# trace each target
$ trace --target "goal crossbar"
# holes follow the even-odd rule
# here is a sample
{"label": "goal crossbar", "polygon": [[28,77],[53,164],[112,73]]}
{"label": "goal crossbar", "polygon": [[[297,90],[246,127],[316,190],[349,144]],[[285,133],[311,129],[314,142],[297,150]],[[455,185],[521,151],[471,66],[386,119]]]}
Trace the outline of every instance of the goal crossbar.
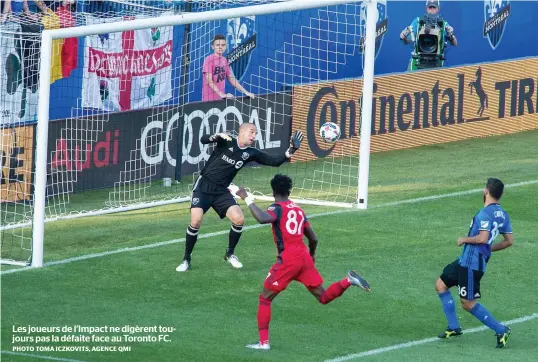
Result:
{"label": "goal crossbar", "polygon": [[268,4],[254,5],[235,8],[213,10],[209,12],[190,13],[173,15],[161,16],[157,18],[149,18],[107,23],[107,27],[103,27],[102,24],[80,26],[75,28],[68,28],[48,30],[43,30],[42,37],[51,37],[51,39],[59,39],[119,32],[130,30],[137,30],[155,27],[173,26],[189,24],[206,21],[211,21],[248,16],[278,13],[316,8],[327,6],[336,6],[341,4],[360,3],[364,0],[284,0],[284,1]]}

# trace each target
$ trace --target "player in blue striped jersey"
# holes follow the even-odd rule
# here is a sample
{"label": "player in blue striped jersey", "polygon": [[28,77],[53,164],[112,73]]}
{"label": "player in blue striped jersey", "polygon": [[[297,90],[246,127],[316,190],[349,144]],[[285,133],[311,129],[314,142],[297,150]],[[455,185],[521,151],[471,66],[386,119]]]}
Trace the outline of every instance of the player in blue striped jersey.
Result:
{"label": "player in blue striped jersey", "polygon": [[[504,348],[511,333],[511,329],[501,324],[490,314],[486,308],[475,300],[481,297],[480,286],[480,281],[486,270],[486,265],[491,256],[491,252],[505,249],[513,244],[512,226],[508,214],[498,203],[503,193],[504,185],[501,180],[494,178],[489,178],[484,191],[484,206],[473,218],[469,231],[468,236],[459,238],[457,242],[457,246],[463,246],[463,250],[459,259],[446,266],[436,283],[436,289],[442,302],[443,310],[448,322],[448,327],[438,338],[445,338],[461,335],[462,331],[457,318],[454,301],[449,289],[457,285],[462,307],[495,332],[497,336],[497,348]],[[504,240],[494,244],[495,239],[499,234],[503,234]]]}

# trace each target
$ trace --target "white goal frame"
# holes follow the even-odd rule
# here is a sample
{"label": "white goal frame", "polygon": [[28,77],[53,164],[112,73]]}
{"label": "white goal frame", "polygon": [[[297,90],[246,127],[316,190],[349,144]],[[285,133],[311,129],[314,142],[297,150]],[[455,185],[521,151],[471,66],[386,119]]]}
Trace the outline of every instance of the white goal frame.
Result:
{"label": "white goal frame", "polygon": [[[361,127],[357,203],[345,206],[367,209],[370,145],[370,137],[372,106],[376,30],[377,16],[377,0],[284,0],[280,2],[203,12],[164,16],[156,18],[140,19],[120,22],[77,27],[51,30],[44,30],[42,34],[39,87],[39,93],[35,155],[34,202],[34,208],[32,238],[32,267],[43,267],[45,210],[47,178],[47,158],[50,97],[50,71],[53,40],[126,31],[143,29],[147,28],[190,24],[198,22],[220,20],[229,18],[278,13],[351,3],[365,2],[367,9],[363,85],[363,98],[361,114]],[[97,211],[91,214],[102,214]],[[103,214],[111,212],[104,210]]]}

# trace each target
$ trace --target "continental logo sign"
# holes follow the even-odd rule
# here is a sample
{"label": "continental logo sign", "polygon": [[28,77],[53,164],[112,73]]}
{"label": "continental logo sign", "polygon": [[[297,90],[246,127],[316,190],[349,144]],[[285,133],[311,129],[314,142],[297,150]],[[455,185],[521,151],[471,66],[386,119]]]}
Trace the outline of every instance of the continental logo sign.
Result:
{"label": "continental logo sign", "polygon": [[33,125],[24,127],[13,127],[0,129],[1,162],[0,185],[0,202],[16,202],[30,200],[32,180],[34,130]]}
{"label": "continental logo sign", "polygon": [[[506,134],[538,128],[538,58],[477,65],[413,73],[375,77],[371,135],[371,153],[447,142],[472,138]],[[331,155],[359,155],[360,106],[362,89],[362,79],[356,79],[310,85],[295,86],[293,94],[293,128],[303,130],[307,136],[308,147],[301,148],[296,154],[294,161],[310,160]],[[340,140],[334,144],[325,143],[318,135],[321,124],[328,121],[339,123],[341,130]]]}

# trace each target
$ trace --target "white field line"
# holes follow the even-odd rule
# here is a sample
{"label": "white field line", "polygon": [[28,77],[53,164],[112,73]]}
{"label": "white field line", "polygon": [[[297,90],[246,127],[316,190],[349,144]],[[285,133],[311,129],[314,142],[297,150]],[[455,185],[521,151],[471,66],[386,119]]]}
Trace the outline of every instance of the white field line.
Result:
{"label": "white field line", "polygon": [[[383,353],[415,346],[439,341],[442,340],[437,337],[429,338],[402,343],[362,352],[354,354],[350,354],[332,359],[327,360],[324,362],[339,362],[371,356],[377,355]],[[502,322],[500,323],[507,325],[511,325],[515,324],[522,323],[538,318],[538,312],[533,314],[512,320]],[[473,329],[464,330],[464,334],[476,333],[490,329],[484,325],[480,327],[472,328]]]}
{"label": "white field line", "polygon": [[[66,264],[78,261],[107,256],[126,252],[130,252],[184,242],[186,238],[181,238],[133,247],[129,247],[98,253],[88,254],[70,258],[54,261],[44,263],[44,267],[62,264]],[[408,204],[441,199],[446,198],[467,195],[483,191],[484,188],[478,188],[469,190],[410,199],[386,203],[370,207],[370,209],[399,206],[400,205]],[[368,210],[350,209],[340,209],[326,212],[308,215],[309,219],[320,217],[352,212],[363,212]],[[201,239],[209,238],[215,236],[224,235],[229,233],[229,229],[220,231],[202,234],[197,237]],[[1,271],[0,275],[10,274],[35,269],[39,269],[29,266],[25,267]],[[505,188],[511,188],[525,186],[534,184],[538,184],[538,180],[528,181],[505,185]],[[255,224],[244,227],[244,230],[255,229],[267,226],[269,224]]]}

